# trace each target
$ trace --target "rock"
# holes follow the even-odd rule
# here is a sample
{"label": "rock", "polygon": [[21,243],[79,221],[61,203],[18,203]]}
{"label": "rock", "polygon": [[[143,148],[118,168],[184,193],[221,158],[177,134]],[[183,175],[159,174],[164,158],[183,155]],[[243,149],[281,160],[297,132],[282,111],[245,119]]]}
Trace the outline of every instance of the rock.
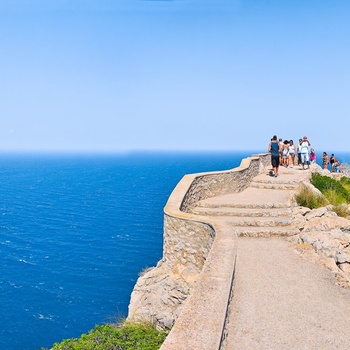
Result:
{"label": "rock", "polygon": [[316,216],[310,215],[308,220],[305,221],[305,225],[304,226],[303,231],[329,231],[333,229],[338,228],[350,229],[350,221],[344,218],[336,216],[330,215],[323,215],[322,217],[318,216],[321,212],[318,212]]}
{"label": "rock", "polygon": [[341,263],[343,264],[339,264],[339,267],[345,274],[350,276],[350,264],[348,263]]}
{"label": "rock", "polygon": [[183,307],[184,302],[190,294],[193,287],[198,277],[199,272],[191,267],[183,268],[182,270],[178,269],[170,268],[165,261],[161,261],[156,268],[150,269],[139,277],[131,295],[127,320],[148,320],[154,323],[159,328],[170,328],[175,322]]}
{"label": "rock", "polygon": [[297,206],[295,207],[293,207],[293,216],[297,216],[304,217],[307,213],[311,212],[311,209],[307,208],[308,207]]}
{"label": "rock", "polygon": [[327,211],[328,210],[324,207],[320,207],[322,208],[319,208],[312,210],[309,212],[305,214],[305,219],[309,221],[310,220],[324,216]]}
{"label": "rock", "polygon": [[299,227],[303,226],[301,233],[292,238],[294,243],[295,241],[297,250],[304,256],[318,264],[326,267],[335,273],[338,282],[341,286],[350,287],[350,232],[349,228],[350,222],[349,220],[338,216],[328,208],[322,208],[321,210],[317,209],[307,212],[302,218],[298,210],[293,223]]}
{"label": "rock", "polygon": [[337,264],[350,263],[350,256],[348,252],[342,251],[338,251],[337,253],[336,251],[335,259]]}

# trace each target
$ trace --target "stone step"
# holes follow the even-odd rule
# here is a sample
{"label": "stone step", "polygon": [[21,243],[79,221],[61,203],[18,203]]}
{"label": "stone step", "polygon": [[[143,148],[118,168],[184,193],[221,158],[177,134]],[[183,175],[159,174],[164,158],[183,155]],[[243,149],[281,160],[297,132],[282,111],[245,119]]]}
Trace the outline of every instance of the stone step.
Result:
{"label": "stone step", "polygon": [[300,233],[299,230],[290,226],[282,227],[243,227],[231,225],[233,234],[234,232],[239,237],[260,237],[283,236],[291,236]]}
{"label": "stone step", "polygon": [[272,209],[291,208],[291,204],[292,205],[290,201],[283,202],[267,203],[254,203],[253,200],[245,203],[244,202],[228,203],[218,203],[212,202],[214,203],[206,202],[198,202],[196,208],[220,208],[220,210],[224,208],[230,208],[235,210],[235,209],[239,208],[260,210],[263,209]]}
{"label": "stone step", "polygon": [[270,228],[277,227],[290,226],[292,222],[292,221],[291,217],[277,217],[273,218],[265,217],[231,217],[226,219],[226,220],[230,225],[244,227],[257,227]]}
{"label": "stone step", "polygon": [[247,208],[225,207],[196,207],[191,209],[191,213],[198,215],[206,216],[210,216],[247,217],[288,217],[291,215],[292,211],[290,207],[280,208],[269,208],[265,209],[257,208]]}
{"label": "stone step", "polygon": [[213,207],[220,208],[224,207],[239,208],[263,209],[274,208],[287,208],[292,206],[294,191],[263,189],[249,187],[240,192],[234,192],[201,200],[195,205],[198,207]]}
{"label": "stone step", "polygon": [[301,182],[305,180],[309,177],[309,174],[301,173],[300,174],[290,173],[284,171],[283,170],[281,175],[280,173],[278,177],[270,176],[268,175],[270,174],[261,174],[257,176],[252,179],[252,182],[261,183],[281,184],[285,184],[295,185],[297,188],[300,183]]}
{"label": "stone step", "polygon": [[264,189],[269,189],[288,190],[295,190],[297,187],[298,189],[299,184],[291,183],[279,183],[263,182],[262,181],[256,182],[255,181],[250,183],[250,187]]}
{"label": "stone step", "polygon": [[263,177],[259,176],[252,179],[252,182],[268,183],[275,184],[292,184],[297,185],[303,180],[302,178],[298,179],[292,178],[288,178],[281,176],[276,177],[272,176]]}

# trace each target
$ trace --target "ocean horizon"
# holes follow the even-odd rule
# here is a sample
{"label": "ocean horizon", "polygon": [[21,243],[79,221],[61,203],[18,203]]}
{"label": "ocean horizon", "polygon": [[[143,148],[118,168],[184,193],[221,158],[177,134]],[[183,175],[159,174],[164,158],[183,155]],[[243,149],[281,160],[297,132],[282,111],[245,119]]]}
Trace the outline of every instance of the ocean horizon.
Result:
{"label": "ocean horizon", "polygon": [[[10,350],[31,350],[51,347],[54,343],[86,333],[97,324],[117,321],[126,316],[131,293],[140,272],[146,267],[155,266],[162,256],[163,234],[163,209],[172,191],[184,175],[191,173],[226,170],[238,167],[243,159],[261,151],[255,151],[207,152],[135,152],[116,154],[0,154],[1,168],[0,202],[1,215],[0,230],[1,268],[0,294],[2,309],[1,313],[0,348]],[[350,163],[350,153],[337,154],[342,163]]]}

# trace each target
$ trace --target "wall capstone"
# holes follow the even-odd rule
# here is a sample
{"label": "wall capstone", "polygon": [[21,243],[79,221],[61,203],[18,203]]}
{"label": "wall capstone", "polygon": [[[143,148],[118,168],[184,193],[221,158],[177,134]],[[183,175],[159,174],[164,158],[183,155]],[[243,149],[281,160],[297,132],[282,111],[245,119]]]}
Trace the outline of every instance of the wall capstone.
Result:
{"label": "wall capstone", "polygon": [[131,295],[127,320],[145,320],[152,321],[159,327],[164,328],[173,326],[183,309],[185,302],[192,293],[210,253],[216,234],[213,226],[206,217],[199,217],[189,212],[200,200],[230,193],[242,191],[248,186],[252,178],[259,174],[270,162],[270,154],[257,154],[242,160],[239,167],[225,171],[194,174],[185,175],[172,192],[164,209],[164,231],[163,256],[155,268],[150,269],[140,276]]}

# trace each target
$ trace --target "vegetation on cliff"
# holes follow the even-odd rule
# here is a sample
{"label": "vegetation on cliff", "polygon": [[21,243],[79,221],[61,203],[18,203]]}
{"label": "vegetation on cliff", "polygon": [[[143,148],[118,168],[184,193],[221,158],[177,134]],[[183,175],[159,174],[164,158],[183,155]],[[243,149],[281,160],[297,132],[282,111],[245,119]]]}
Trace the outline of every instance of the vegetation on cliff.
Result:
{"label": "vegetation on cliff", "polygon": [[54,344],[51,350],[155,350],[159,349],[168,334],[168,330],[157,330],[153,324],[144,322],[140,323],[128,322],[126,321],[116,327],[109,324],[102,325],[98,325],[87,334],[83,334],[80,338],[74,338],[63,340],[62,342]]}
{"label": "vegetation on cliff", "polygon": [[348,205],[350,202],[350,178],[346,176],[341,177],[340,181],[328,176],[324,176],[318,173],[313,173],[310,180],[311,184],[319,190],[323,195],[317,195],[309,187],[304,187],[296,197],[297,204],[303,206],[313,209],[321,207],[329,204],[333,205],[333,209],[337,214],[339,216],[345,217],[349,216]]}

